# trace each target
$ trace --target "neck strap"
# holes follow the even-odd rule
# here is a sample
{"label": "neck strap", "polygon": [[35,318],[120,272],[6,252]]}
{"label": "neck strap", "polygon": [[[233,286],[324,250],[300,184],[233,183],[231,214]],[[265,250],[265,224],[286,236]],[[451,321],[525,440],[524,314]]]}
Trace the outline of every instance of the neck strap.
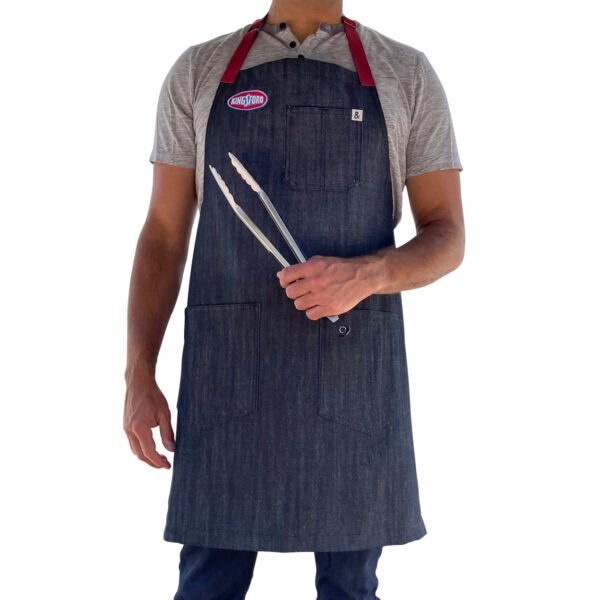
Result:
{"label": "neck strap", "polygon": [[363,45],[357,30],[356,22],[342,15],[346,35],[360,83],[363,86],[375,87],[375,83],[372,74]]}
{"label": "neck strap", "polygon": [[[357,30],[356,22],[342,15],[342,20],[349,47],[361,85],[374,87],[375,83],[372,74],[364,49],[363,45]],[[221,83],[234,83],[248,53],[257,36],[260,29],[266,21],[268,14],[262,18],[257,20],[251,24],[232,56],[221,79]]]}

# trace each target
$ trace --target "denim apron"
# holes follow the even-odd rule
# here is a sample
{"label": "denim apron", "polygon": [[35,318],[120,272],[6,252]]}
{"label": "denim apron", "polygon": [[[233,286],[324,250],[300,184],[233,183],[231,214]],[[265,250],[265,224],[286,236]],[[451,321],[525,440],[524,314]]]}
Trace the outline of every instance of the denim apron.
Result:
{"label": "denim apron", "polygon": [[286,295],[275,274],[281,267],[235,215],[206,167],[215,166],[244,210],[293,265],[296,261],[261,202],[232,168],[227,152],[235,154],[268,194],[305,255],[360,256],[394,244],[393,208],[386,125],[373,78],[354,21],[342,17],[357,71],[300,56],[267,62],[241,71],[241,66],[265,18],[252,24],[232,57],[216,92],[206,130],[204,190],[191,267],[177,412],[176,442],[164,540],[229,549],[279,551],[343,551],[410,542],[427,534],[421,515],[412,434],[401,293],[370,295],[333,323],[327,318],[311,321]]}

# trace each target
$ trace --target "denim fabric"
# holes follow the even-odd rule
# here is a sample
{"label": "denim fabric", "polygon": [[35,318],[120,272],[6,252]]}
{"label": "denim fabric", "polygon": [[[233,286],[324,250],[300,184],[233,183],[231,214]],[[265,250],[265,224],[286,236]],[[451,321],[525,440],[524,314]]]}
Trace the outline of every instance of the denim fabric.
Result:
{"label": "denim fabric", "polygon": [[[210,548],[192,545],[184,545],[180,551],[179,584],[173,600],[244,600],[250,586],[258,552]],[[379,583],[376,574],[377,563],[382,552],[382,546],[356,551],[330,552],[315,552],[316,573],[315,582],[317,593],[317,600],[380,600],[375,593]]]}
{"label": "denim fabric", "polygon": [[[358,183],[360,175],[362,122],[350,119],[351,112],[346,108],[338,107],[305,106],[286,106],[286,141],[284,170],[286,183],[294,190],[335,191],[346,191]],[[339,152],[342,147],[344,152]]]}
{"label": "denim fabric", "polygon": [[[286,295],[275,274],[281,268],[232,211],[211,175],[204,178],[204,195],[193,252],[187,305],[173,468],[164,540],[208,547],[243,550],[339,552],[414,541],[427,534],[420,510],[412,434],[401,294],[370,295],[334,323],[325,318],[312,322]],[[235,154],[266,191],[305,255],[359,256],[394,244],[393,209],[386,128],[376,88],[360,86],[356,73],[334,64],[299,58],[272,61],[240,72],[235,83],[219,85],[210,114],[205,141],[206,164],[212,164],[221,173],[238,203],[292,263],[296,262],[261,202],[231,166],[227,152]],[[228,108],[227,100],[236,93],[258,89],[269,97],[262,108],[247,111]]]}

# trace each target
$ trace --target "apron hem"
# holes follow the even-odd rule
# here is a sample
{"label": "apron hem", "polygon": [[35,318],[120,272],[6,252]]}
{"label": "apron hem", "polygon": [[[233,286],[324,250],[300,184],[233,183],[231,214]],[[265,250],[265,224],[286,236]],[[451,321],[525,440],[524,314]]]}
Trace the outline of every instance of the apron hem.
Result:
{"label": "apron hem", "polygon": [[293,552],[324,552],[353,551],[376,547],[392,545],[403,545],[423,538],[428,533],[423,521],[408,532],[390,532],[375,534],[355,534],[335,536],[326,535],[326,540],[317,534],[311,537],[303,534],[303,541],[294,541],[294,535],[290,534],[282,538],[258,533],[246,534],[241,532],[222,529],[209,531],[203,530],[197,532],[195,536],[181,535],[176,530],[165,529],[163,539],[170,542],[225,549],[252,551]]}

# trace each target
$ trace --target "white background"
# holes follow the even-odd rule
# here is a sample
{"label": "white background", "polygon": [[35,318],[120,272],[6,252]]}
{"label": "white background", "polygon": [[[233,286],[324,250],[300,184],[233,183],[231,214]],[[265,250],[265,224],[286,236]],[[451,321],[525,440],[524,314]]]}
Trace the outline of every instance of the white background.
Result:
{"label": "white background", "polygon": [[[461,177],[467,233],[467,254],[460,268],[434,284],[404,294],[415,444],[423,516],[429,533],[416,543],[385,547],[378,567],[381,599],[598,599],[599,540],[598,343],[598,152],[597,31],[589,2],[466,1],[393,2],[344,2],[345,14],[427,53],[447,92],[464,169]],[[127,291],[134,250],[150,197],[152,170],[149,160],[159,88],[173,61],[189,46],[238,28],[267,13],[268,1],[84,2],[27,2],[3,11],[1,120],[2,392],[3,421],[2,538],[4,549],[0,595],[7,598],[170,599],[176,589],[179,545],[162,541],[171,471],[153,469],[133,456],[122,428]],[[315,599],[313,553],[259,553],[248,599]],[[158,382],[175,409],[189,265],[159,359]],[[404,219],[398,230],[398,244],[415,233],[406,196]]]}

